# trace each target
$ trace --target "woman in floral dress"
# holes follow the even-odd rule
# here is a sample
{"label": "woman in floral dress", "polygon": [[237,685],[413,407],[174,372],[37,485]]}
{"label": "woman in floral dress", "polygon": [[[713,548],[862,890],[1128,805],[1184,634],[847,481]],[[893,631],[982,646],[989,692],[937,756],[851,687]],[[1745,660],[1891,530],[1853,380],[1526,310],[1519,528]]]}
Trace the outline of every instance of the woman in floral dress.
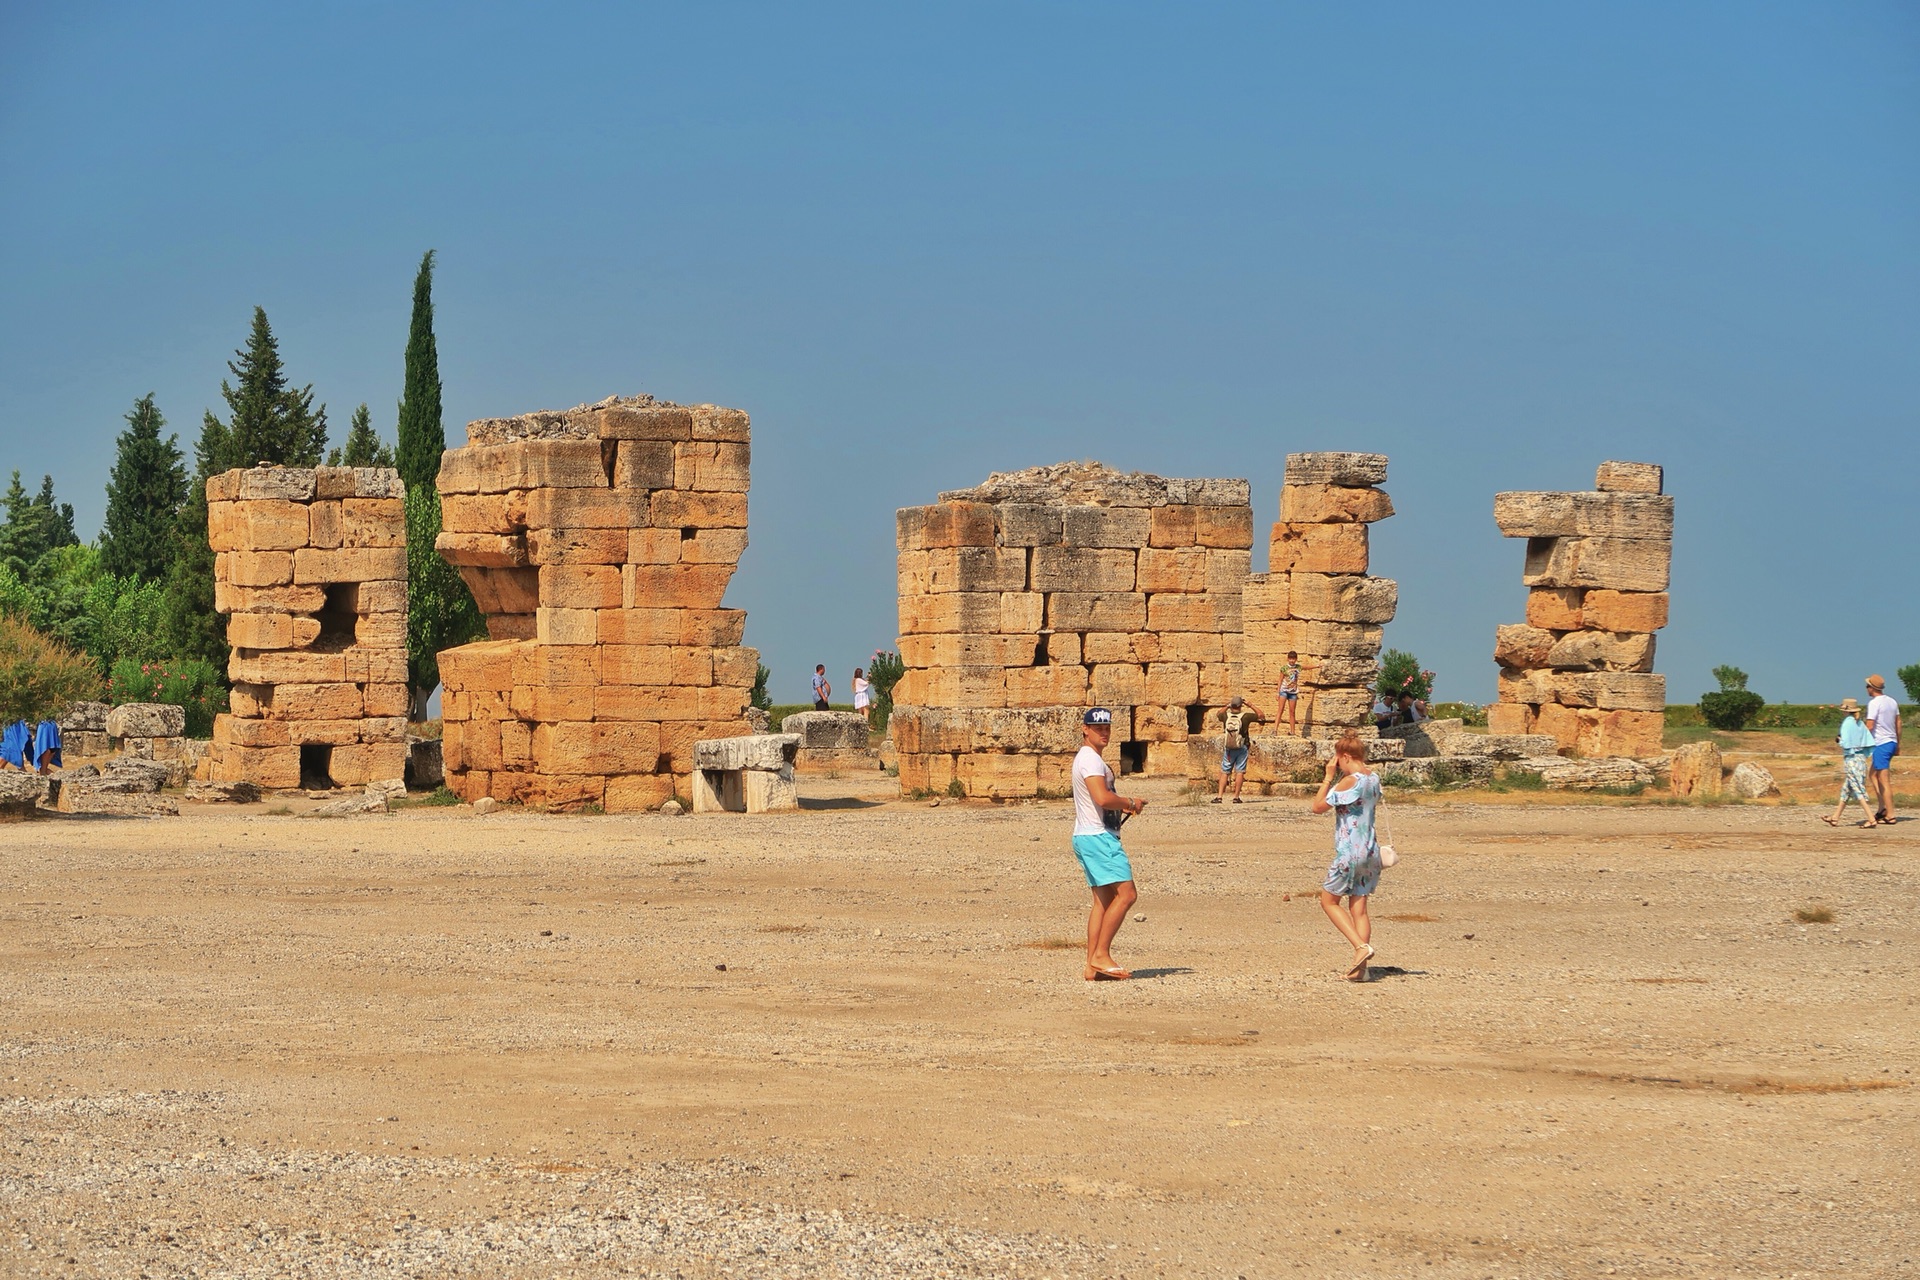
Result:
{"label": "woman in floral dress", "polygon": [[1370,942],[1371,928],[1367,897],[1377,888],[1381,865],[1373,818],[1383,795],[1378,776],[1367,767],[1365,746],[1357,734],[1349,732],[1335,743],[1333,758],[1328,762],[1321,792],[1311,808],[1315,814],[1336,811],[1335,855],[1319,897],[1326,916],[1354,948],[1354,960],[1346,975],[1348,981],[1367,982],[1369,963],[1375,952]]}

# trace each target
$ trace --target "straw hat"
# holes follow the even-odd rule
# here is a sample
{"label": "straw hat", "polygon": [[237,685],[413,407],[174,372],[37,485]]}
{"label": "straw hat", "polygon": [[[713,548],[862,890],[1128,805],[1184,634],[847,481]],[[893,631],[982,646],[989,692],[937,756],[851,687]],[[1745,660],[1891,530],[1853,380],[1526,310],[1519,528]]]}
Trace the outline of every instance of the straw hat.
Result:
{"label": "straw hat", "polygon": [[1848,697],[1839,704],[1839,708],[1843,713],[1848,715],[1857,714],[1862,710],[1861,704],[1854,698]]}
{"label": "straw hat", "polygon": [[1877,690],[1884,690],[1885,684],[1884,678],[1878,674],[1872,674],[1867,677],[1865,681],[1866,686],[1870,689]]}

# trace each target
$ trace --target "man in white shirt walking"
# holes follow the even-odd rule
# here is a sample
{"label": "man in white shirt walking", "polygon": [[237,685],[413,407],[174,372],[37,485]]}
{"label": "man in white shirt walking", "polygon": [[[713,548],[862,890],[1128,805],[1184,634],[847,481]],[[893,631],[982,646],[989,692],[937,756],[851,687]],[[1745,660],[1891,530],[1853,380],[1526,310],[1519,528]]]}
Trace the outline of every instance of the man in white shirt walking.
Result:
{"label": "man in white shirt walking", "polygon": [[1879,674],[1872,674],[1865,681],[1869,697],[1866,709],[1866,723],[1873,736],[1873,746],[1870,764],[1869,788],[1877,800],[1878,806],[1877,821],[1890,824],[1895,821],[1890,773],[1892,759],[1899,753],[1900,731],[1900,714],[1897,702],[1885,693],[1885,681]]}
{"label": "man in white shirt walking", "polygon": [[1113,791],[1114,774],[1101,755],[1111,736],[1112,714],[1107,708],[1092,708],[1083,714],[1083,743],[1071,766],[1075,821],[1072,844],[1093,896],[1088,923],[1085,981],[1130,979],[1131,972],[1117,965],[1110,954],[1111,943],[1137,899],[1132,870],[1117,835],[1125,816],[1141,813],[1147,801],[1120,796]]}

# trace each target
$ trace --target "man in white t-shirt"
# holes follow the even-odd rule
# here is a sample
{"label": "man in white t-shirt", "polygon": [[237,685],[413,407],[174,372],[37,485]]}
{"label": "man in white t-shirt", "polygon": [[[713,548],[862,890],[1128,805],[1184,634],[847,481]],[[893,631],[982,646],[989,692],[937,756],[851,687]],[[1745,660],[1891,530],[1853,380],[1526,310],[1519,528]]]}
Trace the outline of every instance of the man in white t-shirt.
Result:
{"label": "man in white t-shirt", "polygon": [[1083,714],[1083,743],[1071,766],[1075,821],[1071,844],[1093,894],[1087,933],[1086,980],[1125,980],[1133,974],[1115,963],[1109,948],[1137,897],[1132,870],[1117,834],[1125,816],[1141,813],[1146,800],[1119,796],[1113,789],[1114,774],[1101,755],[1111,737],[1112,714],[1107,708],[1092,708]]}
{"label": "man in white t-shirt", "polygon": [[1870,761],[1869,788],[1878,803],[1877,821],[1888,824],[1895,821],[1890,770],[1893,757],[1899,754],[1900,732],[1900,716],[1898,703],[1885,693],[1885,683],[1882,676],[1873,673],[1865,681],[1869,697],[1865,713],[1866,725],[1872,734],[1874,744]]}

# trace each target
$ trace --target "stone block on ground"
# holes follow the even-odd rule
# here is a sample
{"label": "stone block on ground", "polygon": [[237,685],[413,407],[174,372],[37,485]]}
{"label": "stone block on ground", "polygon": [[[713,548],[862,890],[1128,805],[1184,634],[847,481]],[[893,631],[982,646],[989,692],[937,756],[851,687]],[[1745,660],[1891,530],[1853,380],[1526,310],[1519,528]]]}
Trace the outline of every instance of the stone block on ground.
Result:
{"label": "stone block on ground", "polygon": [[405,739],[407,746],[407,755],[405,779],[409,789],[431,791],[441,786],[445,778],[442,740],[409,735]]}
{"label": "stone block on ground", "polygon": [[1740,798],[1755,799],[1778,796],[1780,792],[1771,772],[1757,763],[1748,760],[1735,767],[1727,785],[1727,790]]}
{"label": "stone block on ground", "polygon": [[1510,772],[1536,773],[1550,790],[1589,790],[1643,788],[1653,781],[1653,771],[1638,760],[1627,758],[1593,758],[1573,760],[1543,757],[1518,761],[1508,767]]}
{"label": "stone block on ground", "polygon": [[802,748],[810,750],[841,749],[863,750],[867,748],[870,728],[866,715],[855,712],[820,711],[804,711],[786,716],[781,724],[782,735],[798,735]]}
{"label": "stone block on ground", "polygon": [[107,728],[107,718],[111,709],[107,703],[94,701],[82,701],[71,704],[56,720],[65,735],[81,732],[105,733]]}
{"label": "stone block on ground", "polygon": [[116,738],[177,738],[184,734],[186,718],[184,708],[179,705],[151,703],[129,703],[113,707],[106,716],[105,727],[109,736]]}
{"label": "stone block on ground", "polygon": [[1669,768],[1669,789],[1673,795],[1682,797],[1720,795],[1723,788],[1723,759],[1719,746],[1709,740],[1682,744],[1673,750]]}

